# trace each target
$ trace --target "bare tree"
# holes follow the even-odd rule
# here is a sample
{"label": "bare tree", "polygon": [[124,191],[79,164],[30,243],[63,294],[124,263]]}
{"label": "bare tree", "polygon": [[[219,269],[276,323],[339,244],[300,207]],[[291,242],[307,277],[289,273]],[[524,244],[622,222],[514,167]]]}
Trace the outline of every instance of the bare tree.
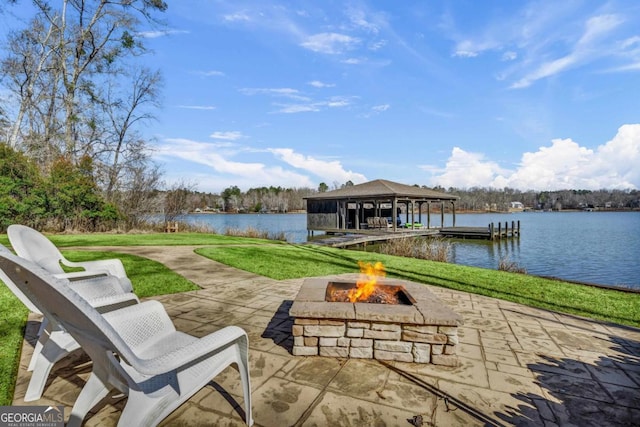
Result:
{"label": "bare tree", "polygon": [[34,134],[40,135],[43,144],[57,145],[63,154],[77,158],[90,152],[89,146],[96,135],[97,126],[96,115],[84,114],[95,111],[95,105],[106,102],[101,97],[98,88],[110,79],[118,79],[123,60],[143,52],[143,46],[135,36],[141,23],[139,17],[156,24],[151,14],[167,10],[166,2],[159,0],[64,0],[57,2],[42,0],[33,0],[37,13],[28,28],[12,36],[9,45],[10,54],[3,63],[3,73],[9,76],[10,87],[19,104],[11,133],[11,144],[16,145],[26,120],[39,125],[39,129],[32,128],[27,133],[31,142]]}
{"label": "bare tree", "polygon": [[178,182],[171,186],[171,188],[165,193],[164,208],[164,218],[167,223],[175,221],[177,217],[189,211],[188,206],[189,195],[193,192],[194,186],[193,184],[188,184],[184,182]]}
{"label": "bare tree", "polygon": [[[104,131],[101,136],[95,140],[91,150],[103,165],[101,177],[106,199],[110,200],[114,192],[118,190],[119,185],[127,185],[122,182],[129,163],[137,164],[142,154],[148,151],[147,143],[135,129],[135,125],[155,119],[150,108],[159,107],[158,102],[160,84],[161,80],[160,73],[145,68],[141,68],[134,71],[132,78],[130,89],[126,91],[119,91],[110,85],[103,107],[104,115]],[[99,114],[95,120],[101,120]]]}
{"label": "bare tree", "polygon": [[143,158],[138,162],[129,162],[123,172],[122,184],[117,191],[112,194],[112,202],[119,207],[121,213],[124,217],[126,230],[137,227],[148,220],[150,215],[155,214],[162,211],[163,207],[158,197],[158,188],[162,185],[161,178],[162,174],[158,165],[150,162]]}

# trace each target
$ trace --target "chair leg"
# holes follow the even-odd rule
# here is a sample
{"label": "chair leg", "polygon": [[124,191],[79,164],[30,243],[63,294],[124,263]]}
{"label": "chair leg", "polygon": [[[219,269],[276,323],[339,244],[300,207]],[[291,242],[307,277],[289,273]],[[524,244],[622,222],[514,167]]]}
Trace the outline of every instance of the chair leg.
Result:
{"label": "chair leg", "polygon": [[64,331],[57,330],[52,332],[43,333],[41,337],[46,337],[43,341],[42,349],[32,357],[33,367],[33,371],[24,400],[27,402],[40,399],[53,365],[80,346]]}
{"label": "chair leg", "polygon": [[144,393],[143,391],[130,389],[126,405],[118,421],[117,427],[127,427],[131,426],[142,427],[155,427],[167,415],[163,415],[167,407],[174,403],[182,397],[170,387],[166,387],[165,390],[156,392],[153,396]]}
{"label": "chair leg", "polygon": [[35,367],[38,356],[42,350],[44,344],[48,339],[49,335],[51,332],[50,328],[48,328],[49,323],[46,317],[43,317],[42,321],[37,334],[38,339],[34,348],[27,371],[33,371]]}
{"label": "chair leg", "polygon": [[46,382],[50,372],[55,362],[50,361],[41,353],[37,358],[33,371],[24,399],[25,402],[28,402],[40,399],[43,393]]}
{"label": "chair leg", "polygon": [[238,368],[243,388],[243,392],[245,411],[245,421],[248,426],[252,426],[254,422],[252,416],[251,388],[248,358],[248,340],[246,336],[240,338],[237,346],[238,358],[237,356]]}
{"label": "chair leg", "polygon": [[87,413],[101,400],[109,393],[109,388],[92,372],[87,382],[81,391],[72,409],[70,417],[66,427],[80,427]]}

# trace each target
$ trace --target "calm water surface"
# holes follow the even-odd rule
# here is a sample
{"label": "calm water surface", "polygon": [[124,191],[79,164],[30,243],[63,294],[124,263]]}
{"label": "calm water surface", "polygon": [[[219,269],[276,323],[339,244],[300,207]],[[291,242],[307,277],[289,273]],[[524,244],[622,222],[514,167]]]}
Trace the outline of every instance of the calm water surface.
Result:
{"label": "calm water surface", "polygon": [[[452,263],[496,269],[500,260],[507,257],[532,274],[602,284],[640,288],[640,212],[528,212],[513,214],[458,214],[456,221],[457,226],[487,226],[492,222],[496,224],[521,220],[521,238],[492,243],[472,240],[453,240]],[[208,226],[221,233],[228,228],[244,229],[251,227],[276,233],[284,233],[288,241],[298,243],[307,241],[306,214],[197,214],[185,216],[185,221]],[[452,219],[447,214],[444,225],[451,225]]]}

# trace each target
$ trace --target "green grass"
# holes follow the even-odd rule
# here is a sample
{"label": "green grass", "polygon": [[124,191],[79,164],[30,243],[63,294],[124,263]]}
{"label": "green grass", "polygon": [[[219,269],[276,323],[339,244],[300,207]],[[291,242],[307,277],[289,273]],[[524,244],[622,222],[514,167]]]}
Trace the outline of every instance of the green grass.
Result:
{"label": "green grass", "polygon": [[[65,247],[84,246],[163,246],[186,245],[224,245],[247,244],[284,244],[284,242],[253,238],[248,238],[215,234],[203,233],[159,233],[137,234],[115,234],[105,233],[83,234],[45,234],[57,247],[61,248]],[[0,243],[10,246],[6,235],[0,235]]]}
{"label": "green grass", "polygon": [[28,311],[22,304],[4,284],[0,284],[0,399],[0,406],[4,406],[11,405],[21,351]]}
{"label": "green grass", "polygon": [[367,262],[382,261],[389,276],[497,298],[536,307],[633,326],[640,327],[640,294],[630,293],[575,284],[515,273],[372,253],[328,248],[305,245],[284,245],[271,247],[253,246],[219,247],[214,250],[207,248],[197,249],[199,254],[231,266],[279,280],[295,278],[354,272],[358,272],[357,261],[362,260]]}

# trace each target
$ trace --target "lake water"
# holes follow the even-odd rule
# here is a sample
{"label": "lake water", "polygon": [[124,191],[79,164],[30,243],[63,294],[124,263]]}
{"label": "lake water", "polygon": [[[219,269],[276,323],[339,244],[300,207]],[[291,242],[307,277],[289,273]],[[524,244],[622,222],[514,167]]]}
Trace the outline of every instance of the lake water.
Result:
{"label": "lake water", "polygon": [[[451,261],[460,264],[496,269],[501,259],[506,258],[524,268],[531,274],[599,284],[640,288],[640,212],[524,212],[512,214],[458,214],[456,220],[457,226],[486,226],[490,223],[509,223],[520,220],[521,226],[521,237],[497,242],[453,240]],[[289,242],[298,243],[307,241],[306,214],[196,214],[186,216],[182,219],[191,223],[209,226],[218,232],[223,232],[226,228],[244,229],[251,227],[276,233],[284,233]],[[451,215],[445,215],[445,225],[452,225]],[[439,222],[439,214],[434,216]]]}

